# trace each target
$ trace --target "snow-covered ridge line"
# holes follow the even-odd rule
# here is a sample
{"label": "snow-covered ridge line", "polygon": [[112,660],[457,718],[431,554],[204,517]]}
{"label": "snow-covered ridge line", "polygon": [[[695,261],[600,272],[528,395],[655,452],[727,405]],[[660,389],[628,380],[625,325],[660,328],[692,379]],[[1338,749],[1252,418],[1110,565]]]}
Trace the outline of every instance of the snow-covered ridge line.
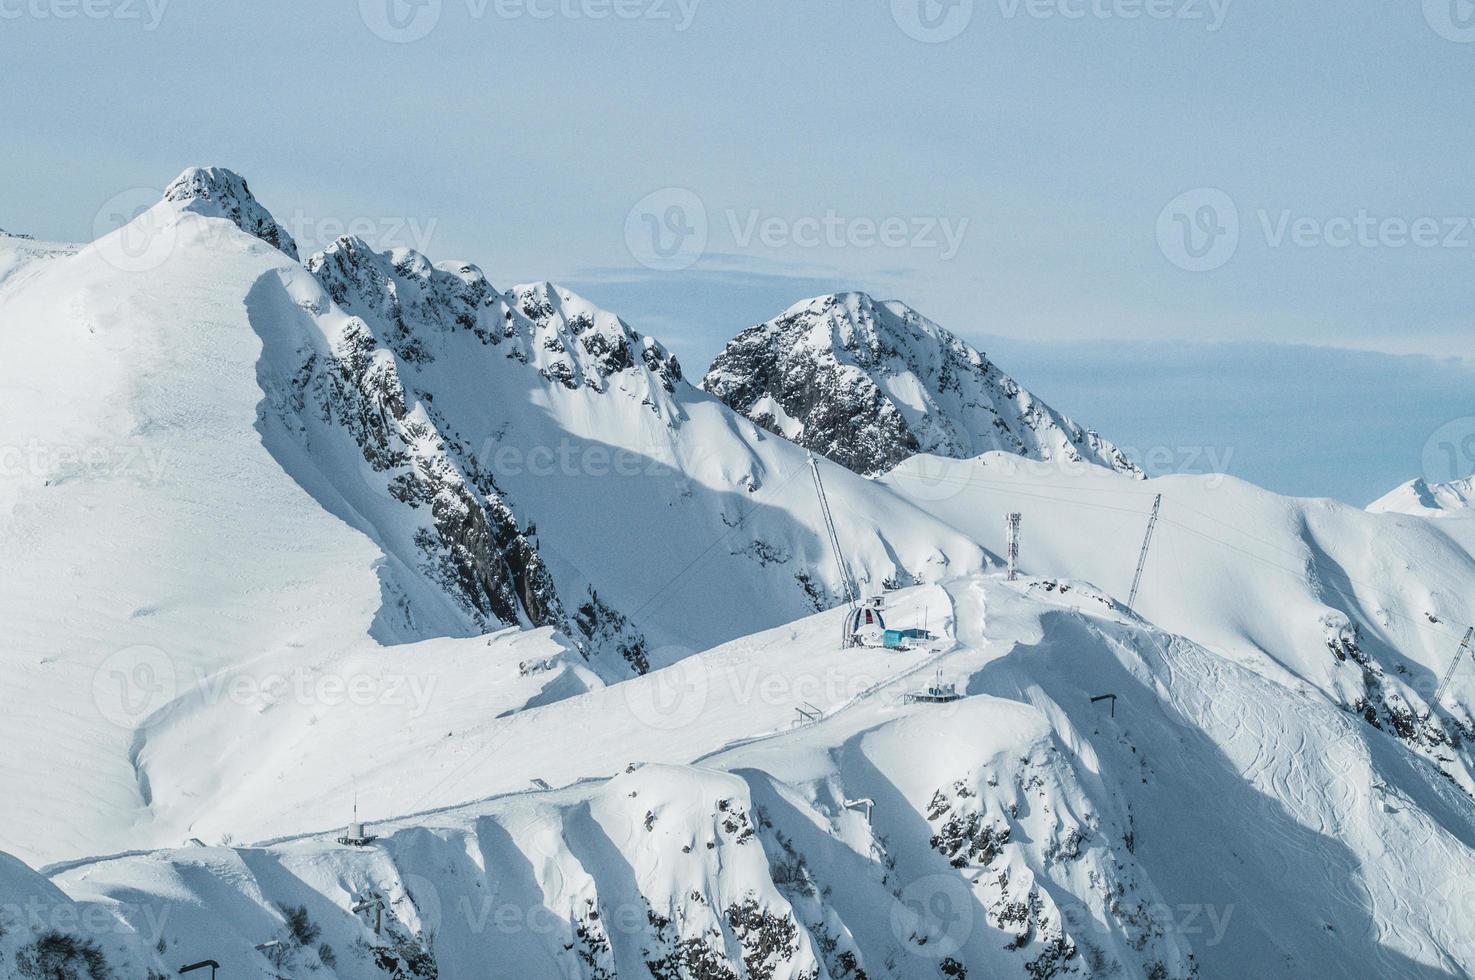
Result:
{"label": "snow-covered ridge line", "polygon": [[1045,405],[961,339],[900,302],[877,302],[864,293],[843,293],[802,301],[772,320],[741,332],[714,360],[701,386],[762,426],[867,476],[879,475],[920,451],[961,459],[999,450],[1038,460],[1092,463],[1140,478],[1140,470],[1116,446]]}
{"label": "snow-covered ridge line", "polygon": [[635,367],[637,362],[657,375],[668,394],[674,392],[676,384],[683,380],[683,372],[675,356],[654,338],[640,335],[621,319],[571,292],[545,281],[515,286],[506,294],[513,304],[537,329],[533,346],[560,352],[573,351],[574,357],[556,372],[556,379],[568,386],[583,384],[599,389],[609,375]]}
{"label": "snow-covered ridge line", "polygon": [[[104,935],[129,938],[142,962],[161,946],[168,961],[212,957],[247,975],[267,968],[358,980],[480,975],[489,961],[526,976],[639,977],[807,978],[1114,975],[1136,978],[1261,975],[1440,975],[1472,958],[1452,883],[1475,873],[1475,860],[1460,841],[1475,830],[1475,812],[1445,780],[1405,761],[1394,737],[1193,644],[1131,620],[1086,582],[973,578],[947,584],[956,612],[939,667],[967,696],[951,705],[904,705],[905,679],[827,713],[824,720],[737,745],[697,766],[661,762],[620,764],[615,776],[372,824],[369,847],[341,846],[324,834],[253,848],[189,848],[78,866],[52,876],[69,901],[117,916]],[[635,713],[626,747],[670,753],[693,735],[711,739],[736,715],[755,726],[785,713],[781,699],[751,701],[725,672],[756,661],[767,686],[798,691],[816,657],[833,661],[854,687],[887,655],[836,653],[831,613],[687,662],[675,684],[652,675],[630,684],[684,692],[666,715]],[[570,714],[647,703],[616,688],[529,714],[538,732],[566,730]],[[935,588],[897,596],[891,615],[909,623]],[[1118,697],[1111,710],[1089,699],[1104,688]],[[707,684],[692,686],[692,664],[708,665]],[[1421,901],[1430,882],[1450,903]],[[589,749],[613,760],[620,750],[609,742]],[[1203,874],[1232,862],[1235,875]]]}
{"label": "snow-covered ridge line", "polygon": [[1475,514],[1475,475],[1469,478],[1443,483],[1432,483],[1422,477],[1395,489],[1367,507],[1370,513],[1398,513],[1424,517],[1439,517]]}
{"label": "snow-covered ridge line", "polygon": [[[1051,467],[1010,453],[908,459],[874,480],[818,459],[845,556],[863,593],[884,596],[888,626],[928,626],[939,638],[908,652],[839,645],[842,589],[803,451],[690,385],[666,348],[563,288],[537,283],[499,292],[476,267],[341,239],[303,265],[270,243],[240,184],[234,211],[211,196],[160,204],[150,217],[174,247],[155,269],[122,271],[97,249],[22,259],[0,295],[0,420],[54,453],[0,475],[0,668],[6,676],[0,732],[15,793],[0,794],[0,847],[50,871],[51,883],[0,859],[0,976],[50,957],[81,970],[97,956],[129,980],[213,955],[233,974],[387,979],[512,975],[805,980],[1031,977],[1464,976],[1475,967],[1466,910],[1475,873],[1475,675],[1466,659],[1442,699],[1432,695],[1475,611],[1475,522],[1369,514],[1331,501],[1286,499],[1229,478],[1139,481],[1101,465]],[[992,575],[1010,512],[1024,515],[1020,582]],[[357,802],[379,840],[362,849],[303,831],[349,820]],[[1164,502],[1135,610],[1123,606],[1156,496]],[[77,448],[163,461],[157,470],[80,463]],[[958,701],[909,703],[938,671]],[[96,945],[51,923],[102,921]],[[761,403],[780,428],[798,422],[770,392]],[[35,898],[43,926],[3,918]],[[136,846],[165,848],[104,859],[63,860]],[[899,413],[916,400],[887,374]],[[839,359],[880,358],[864,343]],[[873,320],[906,313],[873,303]]]}
{"label": "snow-covered ridge line", "polygon": [[193,167],[186,170],[165,189],[163,199],[187,211],[231,221],[241,230],[270,244],[294,259],[299,259],[297,246],[293,238],[253,196],[244,178],[233,171],[222,167]]}

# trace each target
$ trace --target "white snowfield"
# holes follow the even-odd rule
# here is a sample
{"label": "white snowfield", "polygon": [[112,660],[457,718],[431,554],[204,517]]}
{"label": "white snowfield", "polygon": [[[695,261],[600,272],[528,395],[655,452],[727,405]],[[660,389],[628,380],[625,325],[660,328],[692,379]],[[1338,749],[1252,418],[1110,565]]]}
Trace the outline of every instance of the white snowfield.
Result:
{"label": "white snowfield", "polygon": [[[551,283],[495,292],[473,267],[343,242],[302,264],[257,236],[291,244],[235,174],[192,170],[176,196],[108,238],[79,249],[0,238],[0,745],[4,745],[0,854],[0,975],[159,977],[214,959],[222,977],[937,978],[955,977],[1465,977],[1475,972],[1474,660],[1461,664],[1440,704],[1430,702],[1475,612],[1475,522],[1288,499],[1225,478],[1140,479],[1084,464],[916,456],[876,481],[819,462],[851,571],[896,627],[927,627],[936,637],[905,651],[840,648],[843,599],[805,453],[690,387],[665,347]],[[1004,514],[1023,513],[1022,579],[1003,579]],[[1163,498],[1135,612],[1124,608],[1155,496]],[[512,596],[516,620],[500,625],[450,587],[470,583],[493,603]],[[488,530],[444,516],[469,500],[503,523]],[[907,696],[940,681],[963,696],[948,704],[911,703]],[[337,843],[355,808],[375,840],[362,847]],[[522,548],[510,578],[484,559]],[[631,670],[635,639],[651,672]]]}
{"label": "white snowfield", "polygon": [[1475,519],[1475,477],[1444,483],[1432,483],[1422,477],[1403,485],[1371,504],[1367,510],[1376,513],[1400,513],[1426,517],[1457,517],[1474,521]]}
{"label": "white snowfield", "polygon": [[[103,934],[135,937],[140,957],[163,942],[162,966],[210,957],[242,975],[271,975],[266,956],[280,956],[283,976],[315,970],[330,945],[329,976],[378,977],[375,949],[431,950],[443,976],[478,976],[492,962],[512,976],[642,975],[644,963],[672,956],[693,976],[702,947],[757,976],[847,976],[845,952],[871,976],[933,977],[948,958],[982,975],[1019,975],[1051,963],[1090,975],[1247,976],[1460,976],[1469,968],[1472,817],[1468,797],[1394,739],[1318,697],[1300,694],[1186,640],[1142,626],[1084,583],[966,578],[893,596],[892,620],[910,625],[925,615],[942,636],[929,650],[857,655],[837,649],[838,610],[732,643],[646,677],[519,713],[520,734],[468,753],[460,768],[474,785],[515,785],[534,772],[555,786],[585,771],[613,777],[370,824],[380,839],[364,849],[335,844],[336,831],[254,848],[195,848],[60,865],[51,878],[74,902],[95,903],[126,920]],[[357,781],[400,804],[443,775],[385,756]],[[904,703],[937,672],[969,696],[948,706]],[[282,910],[300,905],[320,934],[298,943]],[[279,819],[241,807],[236,824],[249,835]],[[376,900],[386,907],[380,934],[356,906]],[[819,708],[820,721],[790,727],[800,702]],[[325,740],[351,758],[352,741],[329,730]],[[270,809],[297,808],[290,783]]]}

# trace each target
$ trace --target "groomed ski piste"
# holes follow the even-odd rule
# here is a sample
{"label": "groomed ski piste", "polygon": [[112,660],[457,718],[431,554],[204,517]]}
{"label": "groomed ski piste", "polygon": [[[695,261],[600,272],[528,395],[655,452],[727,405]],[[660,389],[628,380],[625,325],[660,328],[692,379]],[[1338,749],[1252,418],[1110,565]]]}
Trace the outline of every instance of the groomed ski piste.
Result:
{"label": "groomed ski piste", "polygon": [[[935,634],[907,651],[841,646],[845,588],[803,451],[691,387],[662,346],[556,285],[492,291],[474,268],[347,240],[303,261],[235,174],[191,170],[133,232],[80,247],[0,238],[0,416],[31,439],[0,468],[1,740],[6,747],[0,857],[0,968],[22,976],[163,976],[212,960],[224,977],[733,977],[1465,977],[1475,972],[1475,780],[1471,779],[1475,658],[1453,659],[1475,612],[1475,514],[1442,492],[1440,512],[1285,498],[1226,477],[1138,478],[1091,465],[994,453],[966,460],[916,455],[873,481],[819,460],[841,550],[862,596],[883,596],[887,625]],[[1021,578],[1001,573],[1008,513],[1022,515]],[[1154,502],[1161,502],[1135,610],[1125,608]],[[528,465],[545,449],[581,461],[573,470]],[[948,703],[911,703],[937,681],[962,696]],[[367,844],[339,843],[357,812]]]}

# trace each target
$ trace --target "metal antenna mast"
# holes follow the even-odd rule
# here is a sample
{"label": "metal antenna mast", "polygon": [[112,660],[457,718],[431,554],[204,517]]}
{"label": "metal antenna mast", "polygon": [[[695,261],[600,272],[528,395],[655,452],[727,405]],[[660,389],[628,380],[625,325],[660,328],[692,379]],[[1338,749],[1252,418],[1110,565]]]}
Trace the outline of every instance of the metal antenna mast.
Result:
{"label": "metal antenna mast", "polygon": [[848,607],[856,604],[855,592],[851,583],[851,574],[842,552],[838,535],[815,456],[811,451],[808,458],[827,531],[839,570]]}
{"label": "metal antenna mast", "polygon": [[1472,650],[1472,639],[1475,639],[1475,627],[1471,627],[1466,634],[1450,665],[1446,671],[1435,694],[1431,707],[1438,704],[1453,678],[1454,675],[1464,653],[1469,652],[1475,657],[1475,650]]}
{"label": "metal antenna mast", "polygon": [[1155,499],[1146,534],[1137,566],[1127,606],[1131,611],[1136,612],[1136,602],[1153,535],[1159,519],[1162,495],[1158,494]]}
{"label": "metal antenna mast", "polygon": [[1017,580],[1018,574],[1018,564],[1020,545],[1020,534],[1022,519],[1022,513],[1009,513],[1006,518],[1006,526],[1008,534],[1007,556],[1008,566],[1008,581],[1012,582]]}

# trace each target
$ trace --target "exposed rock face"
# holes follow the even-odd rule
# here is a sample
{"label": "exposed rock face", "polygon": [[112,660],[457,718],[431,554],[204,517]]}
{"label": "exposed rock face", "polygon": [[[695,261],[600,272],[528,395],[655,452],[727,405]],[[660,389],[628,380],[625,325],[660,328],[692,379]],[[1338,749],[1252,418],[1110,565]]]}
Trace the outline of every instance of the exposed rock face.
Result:
{"label": "exposed rock face", "polygon": [[[523,316],[474,266],[462,263],[435,265],[411,249],[378,254],[357,238],[340,239],[305,264],[336,306],[353,317],[338,336],[326,364],[304,362],[301,386],[312,389],[324,415],[350,431],[366,462],[388,478],[388,493],[408,508],[428,510],[430,520],[413,533],[419,569],[453,596],[479,627],[526,624],[554,626],[565,632],[586,654],[605,651],[618,655],[632,671],[648,670],[645,641],[623,615],[599,600],[591,584],[574,580],[558,585],[493,474],[490,457],[497,440],[465,438],[435,405],[436,393],[447,394],[435,369],[464,367],[467,338],[475,351],[537,371],[546,382],[603,392],[614,375],[647,371],[662,382],[680,366],[658,344],[638,337],[616,319],[612,325],[592,316],[552,317],[542,325]],[[651,352],[637,364],[633,351]],[[583,302],[565,293],[569,303]]]}
{"label": "exposed rock face", "polygon": [[165,200],[202,215],[230,220],[245,232],[277,248],[294,259],[299,258],[297,246],[290,234],[277,223],[269,211],[254,198],[244,178],[228,169],[216,167],[193,167],[185,171],[166,188],[164,195]]}
{"label": "exposed rock face", "polygon": [[677,358],[653,338],[640,335],[618,317],[598,308],[582,298],[549,282],[518,285],[507,292],[507,299],[536,327],[533,348],[563,356],[543,369],[546,376],[572,389],[582,385],[603,391],[610,377],[634,367],[637,361],[656,376],[668,393],[673,392],[683,373]]}
{"label": "exposed rock face", "polygon": [[821,297],[797,304],[779,317],[741,332],[715,359],[701,386],[763,427],[826,456],[865,476],[880,475],[919,451],[963,459],[997,449],[1033,459],[1092,463],[1137,476],[1141,472],[1118,448],[1039,401],[965,342],[899,302],[878,303],[862,292]]}
{"label": "exposed rock face", "polygon": [[471,461],[455,459],[454,450],[437,436],[433,423],[424,413],[407,408],[406,393],[392,356],[380,346],[363,321],[354,320],[338,339],[326,364],[310,359],[299,376],[304,398],[310,394],[325,423],[337,423],[351,434],[368,465],[387,478],[389,494],[410,509],[428,508],[431,525],[414,531],[414,543],[422,558],[421,570],[445,589],[479,625],[512,624],[562,625],[562,609],[548,573],[491,478]]}

